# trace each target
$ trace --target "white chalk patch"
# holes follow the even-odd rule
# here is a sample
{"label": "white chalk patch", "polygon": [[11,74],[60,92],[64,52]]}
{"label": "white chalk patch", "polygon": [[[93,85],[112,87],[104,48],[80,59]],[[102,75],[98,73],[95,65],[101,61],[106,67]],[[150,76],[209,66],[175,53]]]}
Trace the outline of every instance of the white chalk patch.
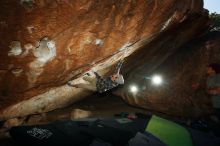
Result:
{"label": "white chalk patch", "polygon": [[24,45],[25,50],[29,50],[34,49],[34,46],[30,43]]}
{"label": "white chalk patch", "polygon": [[26,73],[29,84],[29,88],[33,87],[35,82],[36,82],[38,77],[42,74],[43,70],[42,66],[41,68],[42,64],[38,64],[40,63],[37,61],[35,61],[33,62],[29,65],[30,69],[29,72]]}
{"label": "white chalk patch", "polygon": [[100,46],[104,44],[104,41],[101,39],[96,39],[95,41],[95,45],[100,45]]}
{"label": "white chalk patch", "polygon": [[168,27],[171,22],[173,18],[174,17],[170,17],[164,24],[161,30],[164,30]]}
{"label": "white chalk patch", "polygon": [[31,43],[26,44],[24,46],[24,50],[22,54],[22,57],[24,57],[29,54],[29,52],[35,48]]}
{"label": "white chalk patch", "polygon": [[36,60],[32,62],[31,62],[29,66],[30,68],[31,69],[40,68],[44,66],[44,63],[41,62],[37,60]]}
{"label": "white chalk patch", "polygon": [[45,63],[54,59],[56,55],[56,51],[55,42],[45,37],[46,38],[44,38],[39,42],[39,46],[33,51],[34,56],[38,59],[37,60],[43,63]]}
{"label": "white chalk patch", "polygon": [[131,44],[132,43],[127,42],[129,43],[125,43],[119,50],[120,51],[122,51],[128,48]]}
{"label": "white chalk patch", "polygon": [[[44,65],[48,62],[52,60],[56,57],[56,49],[55,42],[46,37],[39,42],[38,43],[38,47],[32,50],[33,54],[36,58],[35,60],[31,62],[29,66],[30,70],[25,74],[28,76],[28,80],[30,84],[29,87],[32,87],[37,80],[38,77],[42,74]],[[31,46],[26,47],[30,49],[33,47]]]}
{"label": "white chalk patch", "polygon": [[53,49],[55,48],[55,43],[56,42],[51,41],[47,42],[47,47],[52,50]]}
{"label": "white chalk patch", "polygon": [[17,56],[21,54],[22,52],[21,43],[18,41],[13,41],[9,44],[11,45],[8,47],[12,49],[8,52],[8,56]]}
{"label": "white chalk patch", "polygon": [[91,36],[87,36],[83,39],[82,43],[83,41],[84,45],[87,44],[93,43],[92,42],[92,37]]}
{"label": "white chalk patch", "polygon": [[82,51],[84,48],[84,46],[89,44],[93,43],[93,39],[91,38],[93,38],[93,34],[91,33],[87,33],[89,34],[85,34],[83,35],[83,39],[81,39],[80,43],[79,52],[83,52]]}
{"label": "white chalk patch", "polygon": [[23,69],[19,68],[15,69],[13,69],[12,72],[16,77],[19,77],[23,71]]}
{"label": "white chalk patch", "polygon": [[26,27],[30,35],[31,33],[32,35],[34,28],[34,26],[29,26],[27,27]]}

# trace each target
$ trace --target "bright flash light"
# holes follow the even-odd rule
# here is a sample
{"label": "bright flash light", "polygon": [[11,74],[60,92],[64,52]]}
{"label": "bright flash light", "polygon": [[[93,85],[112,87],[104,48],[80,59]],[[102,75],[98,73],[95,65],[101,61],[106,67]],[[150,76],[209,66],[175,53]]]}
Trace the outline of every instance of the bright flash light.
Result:
{"label": "bright flash light", "polygon": [[130,85],[130,90],[132,93],[136,93],[138,90],[137,86],[133,85],[131,87]]}
{"label": "bright flash light", "polygon": [[163,84],[162,83],[163,81],[161,76],[157,75],[154,75],[152,78],[152,84],[157,85]]}

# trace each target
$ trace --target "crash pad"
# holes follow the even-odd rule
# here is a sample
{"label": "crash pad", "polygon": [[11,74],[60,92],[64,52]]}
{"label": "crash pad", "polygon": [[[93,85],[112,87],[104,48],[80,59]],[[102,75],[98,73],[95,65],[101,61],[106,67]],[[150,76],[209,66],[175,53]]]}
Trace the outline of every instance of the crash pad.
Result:
{"label": "crash pad", "polygon": [[193,144],[191,136],[189,132],[185,128],[174,122],[161,118],[157,116],[153,115],[148,124],[146,128],[146,130],[158,138],[163,142],[169,146],[193,146]]}

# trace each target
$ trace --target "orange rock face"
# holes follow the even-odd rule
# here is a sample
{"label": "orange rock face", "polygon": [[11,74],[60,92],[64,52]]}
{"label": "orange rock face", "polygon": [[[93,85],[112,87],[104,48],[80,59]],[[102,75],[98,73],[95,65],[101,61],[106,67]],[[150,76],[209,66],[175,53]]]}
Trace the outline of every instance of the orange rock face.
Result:
{"label": "orange rock face", "polygon": [[[202,7],[203,3],[202,0],[168,0],[164,1],[156,0],[151,1],[145,0],[121,0],[119,1],[113,0],[34,0],[9,0],[0,2],[1,7],[0,12],[0,108],[2,112],[0,119],[5,119],[13,117],[22,116],[34,113],[43,112],[67,105],[79,99],[83,90],[79,89],[70,89],[64,85],[70,80],[77,80],[86,71],[91,69],[97,71],[104,69],[108,69],[120,59],[126,57],[157,36],[167,29],[174,27],[178,28],[179,24],[185,21],[189,30],[184,29],[175,34],[179,36],[176,45],[180,45],[201,33],[206,28],[207,18]],[[188,17],[191,13],[199,15],[194,17]],[[143,48],[146,50],[154,51],[154,47],[150,48]],[[160,51],[158,47],[158,53],[163,54],[164,50]],[[86,96],[90,93],[82,93]],[[174,38],[174,35],[170,39]]]}

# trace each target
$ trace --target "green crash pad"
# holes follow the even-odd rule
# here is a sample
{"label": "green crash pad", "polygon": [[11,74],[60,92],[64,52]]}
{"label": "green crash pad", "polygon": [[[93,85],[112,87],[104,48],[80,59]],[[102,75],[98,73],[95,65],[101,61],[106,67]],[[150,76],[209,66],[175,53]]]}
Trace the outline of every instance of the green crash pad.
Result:
{"label": "green crash pad", "polygon": [[152,134],[158,138],[162,141],[169,146],[193,146],[193,144],[190,133],[183,127],[171,121],[158,117],[154,115],[149,122],[147,126],[146,131],[150,132]]}

